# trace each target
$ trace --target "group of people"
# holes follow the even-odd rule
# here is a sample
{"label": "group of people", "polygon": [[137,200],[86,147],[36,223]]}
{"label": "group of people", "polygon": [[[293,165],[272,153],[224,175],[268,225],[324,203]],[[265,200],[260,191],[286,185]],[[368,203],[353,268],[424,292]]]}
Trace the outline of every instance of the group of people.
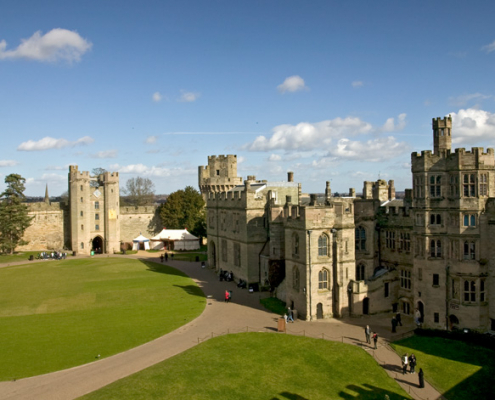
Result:
{"label": "group of people", "polygon": [[65,252],[49,252],[51,253],[45,252],[43,251],[38,254],[37,259],[52,259],[59,260],[64,259],[67,257],[67,253]]}
{"label": "group of people", "polygon": [[293,311],[292,311],[290,307],[288,307],[287,311],[284,315],[284,319],[287,324],[289,322],[294,323]]}
{"label": "group of people", "polygon": [[377,347],[378,336],[377,332],[372,332],[369,326],[370,325],[366,325],[365,330],[366,342],[369,344],[371,344],[371,339],[373,339],[374,345],[374,349],[377,349]]}
{"label": "group of people", "polygon": [[[407,374],[408,372],[407,370],[409,365],[409,373],[414,374],[415,372],[415,368],[417,364],[415,355],[411,354],[409,357],[407,353],[401,358],[402,362],[402,368],[403,374]],[[420,388],[424,388],[424,374],[422,368],[420,368],[418,375],[419,382],[419,386]]]}
{"label": "group of people", "polygon": [[[160,255],[160,259],[163,264],[164,260],[165,260],[166,263],[168,260],[168,256],[169,258],[168,252],[164,252],[166,253]],[[174,255],[172,252],[171,257],[173,260]]]}

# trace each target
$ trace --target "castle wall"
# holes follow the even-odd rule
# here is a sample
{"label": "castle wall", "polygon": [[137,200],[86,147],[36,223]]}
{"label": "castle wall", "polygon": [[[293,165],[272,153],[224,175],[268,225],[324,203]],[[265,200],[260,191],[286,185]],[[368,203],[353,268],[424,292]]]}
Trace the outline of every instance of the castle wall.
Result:
{"label": "castle wall", "polygon": [[120,240],[124,243],[129,243],[141,233],[144,236],[150,238],[159,233],[163,229],[155,206],[141,206],[137,207],[131,206],[124,206],[120,208],[119,222],[120,224]]}

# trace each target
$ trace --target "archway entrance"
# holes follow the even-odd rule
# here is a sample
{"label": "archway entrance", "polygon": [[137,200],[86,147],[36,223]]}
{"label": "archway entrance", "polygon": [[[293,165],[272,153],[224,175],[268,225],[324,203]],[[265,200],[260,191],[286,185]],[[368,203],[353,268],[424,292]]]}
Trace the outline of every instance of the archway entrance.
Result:
{"label": "archway entrance", "polygon": [[317,319],[323,319],[323,307],[322,303],[318,303],[317,306]]}
{"label": "archway entrance", "polygon": [[363,299],[363,315],[368,315],[369,313],[369,298],[367,297]]}
{"label": "archway entrance", "polygon": [[454,315],[452,313],[449,317],[450,326],[450,330],[451,330],[455,327],[458,327],[459,323],[459,319]]}
{"label": "archway entrance", "polygon": [[103,239],[99,236],[98,236],[94,238],[92,242],[92,249],[95,253],[96,254],[102,254],[103,252]]}

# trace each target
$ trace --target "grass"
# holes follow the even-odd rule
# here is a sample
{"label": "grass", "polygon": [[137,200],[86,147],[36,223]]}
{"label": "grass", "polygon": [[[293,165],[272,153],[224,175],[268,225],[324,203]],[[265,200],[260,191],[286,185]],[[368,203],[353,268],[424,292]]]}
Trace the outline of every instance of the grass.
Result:
{"label": "grass", "polygon": [[481,347],[474,346],[460,341],[431,337],[414,336],[397,342],[391,345],[401,355],[407,352],[409,354],[414,353],[417,359],[416,372],[422,367],[426,379],[449,400],[460,400],[493,398],[493,377],[495,373],[495,351]]}
{"label": "grass", "polygon": [[268,310],[276,314],[283,315],[287,312],[286,303],[279,299],[274,297],[269,297],[271,298],[260,299],[260,303]]}
{"label": "grass", "polygon": [[322,340],[271,333],[244,333],[214,338],[172,358],[80,398],[85,400],[120,399],[186,399],[195,400],[248,399],[252,400],[283,399],[303,400],[338,399],[384,399],[387,394],[391,400],[410,398],[365,351],[355,346]]}
{"label": "grass", "polygon": [[[196,261],[196,257],[198,257],[199,261],[207,261],[207,254],[204,254],[196,252],[177,252],[179,253],[174,253],[174,255],[173,260],[186,261]],[[169,260],[171,256],[169,252]]]}
{"label": "grass", "polygon": [[[41,251],[27,251],[23,252],[17,252],[11,255],[9,254],[0,254],[0,264],[2,264],[14,262],[27,261],[32,254],[35,259],[37,259],[36,258],[40,252]],[[72,252],[70,252],[70,255],[72,255]],[[68,254],[69,256],[69,251]]]}
{"label": "grass", "polygon": [[155,263],[118,257],[102,259],[94,258],[41,262],[0,269],[0,381],[31,376],[71,367],[94,361],[97,354],[103,358],[137,346],[163,335],[196,318],[205,308],[205,296],[192,280],[175,269]]}

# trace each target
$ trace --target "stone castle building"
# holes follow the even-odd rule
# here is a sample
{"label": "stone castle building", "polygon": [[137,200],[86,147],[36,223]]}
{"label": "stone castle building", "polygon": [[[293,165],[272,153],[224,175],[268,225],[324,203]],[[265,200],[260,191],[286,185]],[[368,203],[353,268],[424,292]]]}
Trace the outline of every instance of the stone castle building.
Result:
{"label": "stone castle building", "polygon": [[478,148],[451,150],[452,122],[451,116],[432,120],[434,150],[411,154],[412,189],[406,190],[404,199],[395,199],[394,181],[364,182],[362,195],[357,197],[353,188],[347,197],[333,197],[328,181],[323,196],[302,194],[300,184],[294,183],[291,171],[284,182],[261,181],[250,175],[242,184],[237,174],[236,156],[208,156],[208,166],[199,168],[199,186],[206,200],[209,262],[214,268],[232,271],[236,279],[242,279],[254,286],[276,286],[277,296],[298,312],[299,317],[307,319],[353,316],[398,311],[407,314],[420,313],[424,326],[432,328],[469,328],[481,331],[495,330],[495,247],[491,244],[495,236],[495,150]]}
{"label": "stone castle building", "polygon": [[139,234],[154,236],[162,229],[155,206],[120,206],[119,176],[117,172],[106,172],[97,176],[92,176],[86,171],[79,171],[77,166],[70,166],[68,177],[68,201],[51,203],[47,193],[43,203],[29,203],[29,215],[34,217],[32,224],[26,231],[24,237],[28,244],[17,248],[17,250],[71,250],[83,254],[89,254],[93,250],[104,253],[110,253],[119,252]]}

